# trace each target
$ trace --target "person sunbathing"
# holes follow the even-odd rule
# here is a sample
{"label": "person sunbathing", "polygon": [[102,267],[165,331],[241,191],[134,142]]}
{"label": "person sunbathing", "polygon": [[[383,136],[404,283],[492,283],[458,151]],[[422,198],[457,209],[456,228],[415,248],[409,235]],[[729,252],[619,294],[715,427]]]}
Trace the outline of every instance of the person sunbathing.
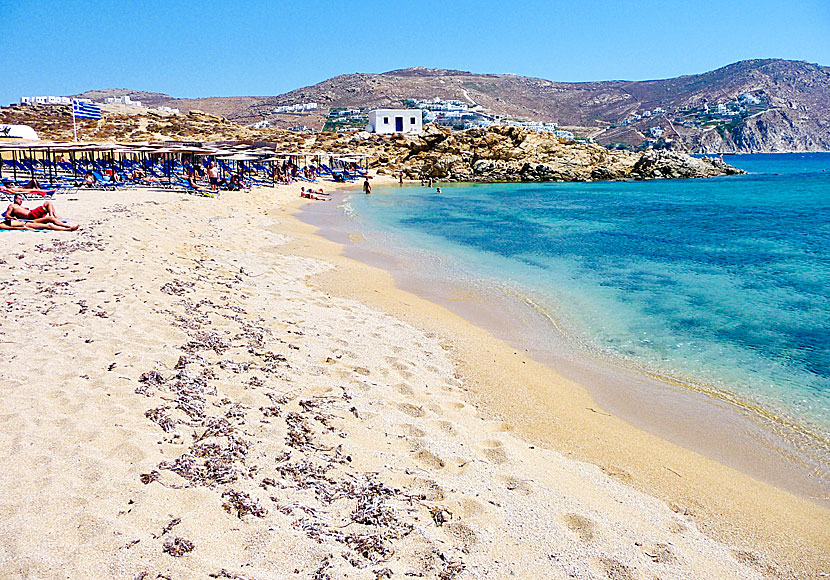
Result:
{"label": "person sunbathing", "polygon": [[187,182],[188,185],[193,189],[200,192],[211,192],[211,189],[204,188],[195,182],[193,172],[186,177],[179,174],[176,174],[177,177],[183,181]]}
{"label": "person sunbathing", "polygon": [[38,222],[28,222],[4,217],[2,222],[0,222],[0,230],[25,230],[44,229],[58,231],[73,231],[79,227],[77,225],[70,227],[63,223],[62,227],[52,223]]}
{"label": "person sunbathing", "polygon": [[306,191],[306,189],[302,186],[300,194],[301,197],[310,199],[317,200],[327,201],[331,199],[330,194],[325,194],[322,189],[315,191],[310,188]]}
{"label": "person sunbathing", "polygon": [[9,205],[4,214],[4,224],[9,227],[12,227],[12,222],[19,220],[28,220],[27,227],[34,224],[43,225],[52,225],[53,227],[44,229],[51,229],[71,231],[77,230],[79,226],[66,224],[56,215],[54,205],[51,201],[47,201],[42,205],[30,210],[22,206],[24,199],[22,194],[15,194],[13,203]]}
{"label": "person sunbathing", "polygon": [[10,186],[3,186],[5,187],[0,187],[0,191],[10,194],[17,195],[15,194],[30,195],[49,195],[53,194],[55,190],[48,190],[37,188],[22,187]]}
{"label": "person sunbathing", "polygon": [[84,177],[81,185],[85,187],[94,187],[98,181],[96,177],[92,171],[87,171]]}

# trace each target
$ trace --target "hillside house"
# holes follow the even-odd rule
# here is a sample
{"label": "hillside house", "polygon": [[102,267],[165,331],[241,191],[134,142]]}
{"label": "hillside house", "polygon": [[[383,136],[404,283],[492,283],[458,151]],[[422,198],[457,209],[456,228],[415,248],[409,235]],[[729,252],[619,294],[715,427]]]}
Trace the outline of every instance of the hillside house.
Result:
{"label": "hillside house", "polygon": [[418,109],[378,109],[369,112],[367,131],[379,134],[412,133],[418,133],[422,132],[422,111]]}

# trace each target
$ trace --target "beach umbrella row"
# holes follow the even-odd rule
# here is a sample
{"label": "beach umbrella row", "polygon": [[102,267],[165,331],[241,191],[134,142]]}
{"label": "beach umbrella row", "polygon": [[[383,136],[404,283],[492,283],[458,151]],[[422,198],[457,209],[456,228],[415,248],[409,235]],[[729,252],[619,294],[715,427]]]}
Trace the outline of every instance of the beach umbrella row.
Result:
{"label": "beach umbrella row", "polygon": [[[68,142],[15,140],[11,141],[0,141],[0,155],[10,154],[13,161],[12,166],[13,179],[18,179],[18,160],[41,157],[45,163],[50,184],[57,178],[56,161],[59,156],[69,155],[73,171],[77,171],[78,158],[87,164],[107,153],[113,172],[119,166],[123,170],[125,156],[139,157],[144,163],[151,156],[161,157],[167,177],[172,179],[172,165],[174,159],[183,155],[192,155],[233,162],[237,171],[244,171],[245,163],[255,161],[272,164],[286,160],[302,160],[307,166],[309,158],[315,159],[318,167],[324,158],[334,165],[336,161],[361,165],[365,162],[368,170],[368,154],[335,154],[322,151],[278,151],[276,147],[260,146],[256,147],[246,144],[204,144],[198,145],[169,142],[160,143],[142,142],[135,143],[119,142]],[[33,165],[30,171],[31,178],[35,176]],[[0,164],[0,177],[2,177],[2,164]],[[116,164],[116,154],[119,160]]]}

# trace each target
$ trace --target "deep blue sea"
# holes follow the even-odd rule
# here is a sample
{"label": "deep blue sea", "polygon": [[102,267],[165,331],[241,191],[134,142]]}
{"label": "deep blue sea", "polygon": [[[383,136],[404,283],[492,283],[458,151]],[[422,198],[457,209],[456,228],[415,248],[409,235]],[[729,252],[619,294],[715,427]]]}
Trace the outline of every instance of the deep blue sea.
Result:
{"label": "deep blue sea", "polygon": [[797,419],[830,434],[830,154],[772,154],[725,157],[725,161],[751,172],[747,175],[700,180],[535,184],[441,185],[442,193],[418,185],[377,189],[374,195],[350,194],[344,207],[366,227],[368,243],[403,252],[443,269],[446,275],[490,285],[527,298],[544,310],[574,342],[589,351],[692,383],[712,385],[779,414]]}

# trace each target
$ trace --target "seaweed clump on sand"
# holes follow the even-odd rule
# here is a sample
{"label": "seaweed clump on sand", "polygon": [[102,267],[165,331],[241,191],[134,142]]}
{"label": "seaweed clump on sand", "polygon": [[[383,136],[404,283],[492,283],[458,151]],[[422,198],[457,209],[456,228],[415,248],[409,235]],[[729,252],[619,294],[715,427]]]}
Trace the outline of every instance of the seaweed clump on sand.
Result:
{"label": "seaweed clump on sand", "polygon": [[[297,378],[291,369],[306,364],[306,353],[276,336],[274,331],[244,318],[245,311],[237,306],[202,299],[177,301],[165,316],[187,336],[179,347],[180,355],[171,374],[161,369],[142,373],[135,392],[164,401],[144,414],[165,435],[175,455],[140,477],[146,486],[156,483],[170,488],[205,487],[217,494],[222,510],[253,525],[260,519],[270,526],[290,526],[332,552],[312,575],[319,579],[342,575],[343,565],[363,569],[392,561],[404,539],[416,532],[432,549],[421,571],[446,580],[452,580],[466,568],[462,560],[445,555],[433,537],[415,526],[414,512],[420,514],[419,520],[441,525],[425,503],[425,496],[387,485],[379,475],[354,469],[352,456],[343,451],[350,421],[370,413],[355,402],[345,386],[337,386],[322,396],[303,392],[302,387],[280,390]],[[179,539],[168,540],[165,551],[176,556],[189,552]],[[202,262],[200,281],[210,285],[209,265]],[[393,568],[380,567],[373,571],[378,579],[389,577]],[[244,578],[222,569],[213,578]],[[218,318],[223,320],[220,331],[203,329]],[[291,327],[292,341],[307,335],[298,327]],[[276,343],[288,345],[284,354],[274,350]],[[198,287],[179,283],[176,287],[198,291]],[[260,465],[251,464],[250,457],[258,457]],[[276,457],[269,452],[277,445]],[[234,395],[244,391],[244,399]]]}
{"label": "seaweed clump on sand", "polygon": [[195,549],[195,545],[190,541],[180,537],[176,537],[165,542],[163,546],[163,551],[174,557],[181,557],[186,555]]}

